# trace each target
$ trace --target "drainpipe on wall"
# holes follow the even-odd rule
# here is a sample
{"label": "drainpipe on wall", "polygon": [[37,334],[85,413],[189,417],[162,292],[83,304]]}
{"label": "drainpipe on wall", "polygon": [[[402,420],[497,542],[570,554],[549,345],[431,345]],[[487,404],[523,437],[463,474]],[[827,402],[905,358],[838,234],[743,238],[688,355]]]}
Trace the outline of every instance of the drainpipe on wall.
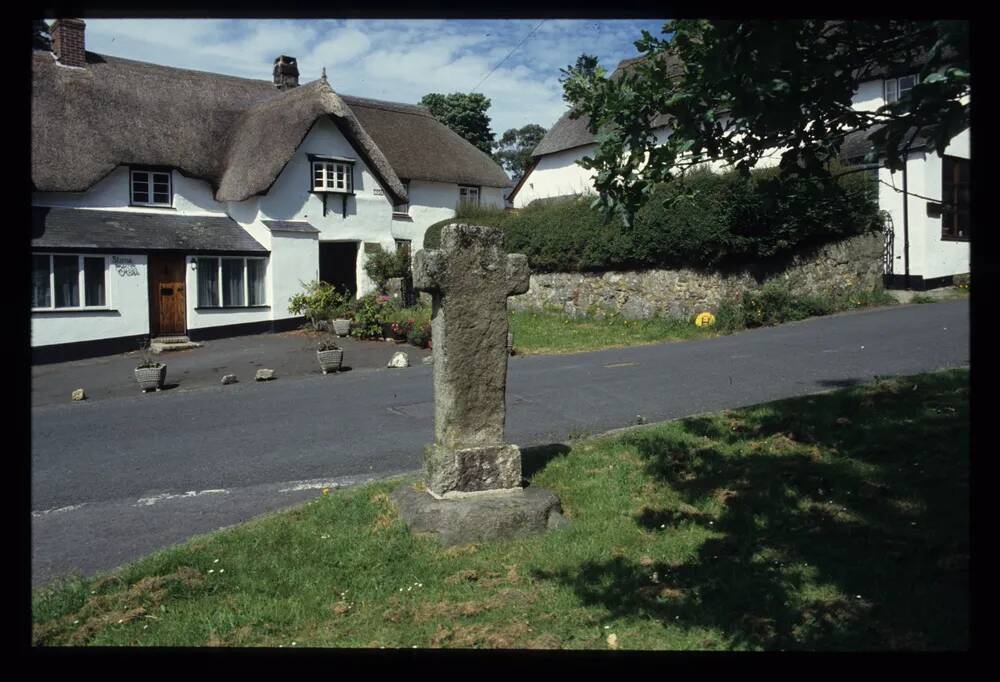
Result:
{"label": "drainpipe on wall", "polygon": [[908,151],[907,151],[902,173],[903,204],[904,256],[904,288],[908,291],[910,288],[909,242],[908,231],[908,190],[907,181]]}

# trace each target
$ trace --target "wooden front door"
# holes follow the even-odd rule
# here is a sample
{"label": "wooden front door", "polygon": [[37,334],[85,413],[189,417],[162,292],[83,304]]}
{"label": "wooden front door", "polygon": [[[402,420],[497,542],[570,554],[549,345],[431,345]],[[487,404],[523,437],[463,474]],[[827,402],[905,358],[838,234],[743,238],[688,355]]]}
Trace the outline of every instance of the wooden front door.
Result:
{"label": "wooden front door", "polygon": [[149,258],[150,308],[150,320],[151,334],[159,336],[168,335],[182,335],[186,333],[186,304],[185,259],[183,255],[153,255]]}

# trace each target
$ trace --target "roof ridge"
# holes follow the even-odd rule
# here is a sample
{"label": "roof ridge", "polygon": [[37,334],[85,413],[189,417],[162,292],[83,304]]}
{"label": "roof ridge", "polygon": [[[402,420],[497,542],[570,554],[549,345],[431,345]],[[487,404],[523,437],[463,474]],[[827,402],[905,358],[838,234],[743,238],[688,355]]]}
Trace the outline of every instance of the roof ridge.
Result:
{"label": "roof ridge", "polygon": [[[113,61],[155,67],[170,72],[176,72],[221,78],[251,83],[257,85],[269,85],[273,87],[273,83],[270,80],[249,78],[241,76],[236,76],[212,71],[208,71],[172,66],[145,61],[109,55],[93,52],[89,50],[85,53]],[[279,89],[274,88],[276,92]]]}
{"label": "roof ridge", "polygon": [[348,99],[354,102],[347,102],[351,106],[356,105],[376,109],[393,110],[398,111],[398,108],[403,108],[407,110],[397,112],[402,113],[425,116],[433,116],[427,107],[420,105],[371,98],[343,93],[339,93],[342,98]]}

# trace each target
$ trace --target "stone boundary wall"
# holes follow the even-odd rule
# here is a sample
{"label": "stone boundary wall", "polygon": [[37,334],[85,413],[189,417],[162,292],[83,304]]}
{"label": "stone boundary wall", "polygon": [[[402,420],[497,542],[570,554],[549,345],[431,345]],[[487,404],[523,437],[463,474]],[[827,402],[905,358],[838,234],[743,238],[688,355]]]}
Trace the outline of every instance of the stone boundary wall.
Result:
{"label": "stone boundary wall", "polygon": [[531,275],[529,292],[508,299],[510,309],[557,309],[574,316],[618,314],[628,319],[643,319],[655,316],[689,317],[705,310],[714,312],[722,300],[759,287],[772,280],[784,279],[800,293],[828,293],[859,288],[873,289],[882,286],[884,236],[880,233],[871,233],[853,237],[794,255],[783,262],[752,266],[740,271],[726,273],[688,269],[664,269],[637,271],[611,271],[603,273],[540,273]]}

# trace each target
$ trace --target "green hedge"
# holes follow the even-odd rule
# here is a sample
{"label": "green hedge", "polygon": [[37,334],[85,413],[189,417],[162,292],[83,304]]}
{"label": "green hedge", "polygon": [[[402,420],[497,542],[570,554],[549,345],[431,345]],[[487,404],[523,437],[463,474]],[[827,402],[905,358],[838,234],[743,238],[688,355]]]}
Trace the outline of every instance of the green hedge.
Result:
{"label": "green hedge", "polygon": [[690,172],[683,182],[655,187],[646,205],[639,211],[631,229],[591,207],[592,197],[576,197],[555,201],[537,201],[516,212],[482,208],[461,210],[456,218],[433,224],[425,235],[425,248],[438,247],[441,227],[456,220],[503,227],[507,252],[525,253],[534,272],[596,271],[664,267],[736,267],[791,253],[796,250],[880,228],[883,222],[877,205],[877,184],[868,172],[845,174],[829,185],[810,180],[780,178],[777,169],[763,169],[746,178],[733,171],[720,174],[705,170]]}

